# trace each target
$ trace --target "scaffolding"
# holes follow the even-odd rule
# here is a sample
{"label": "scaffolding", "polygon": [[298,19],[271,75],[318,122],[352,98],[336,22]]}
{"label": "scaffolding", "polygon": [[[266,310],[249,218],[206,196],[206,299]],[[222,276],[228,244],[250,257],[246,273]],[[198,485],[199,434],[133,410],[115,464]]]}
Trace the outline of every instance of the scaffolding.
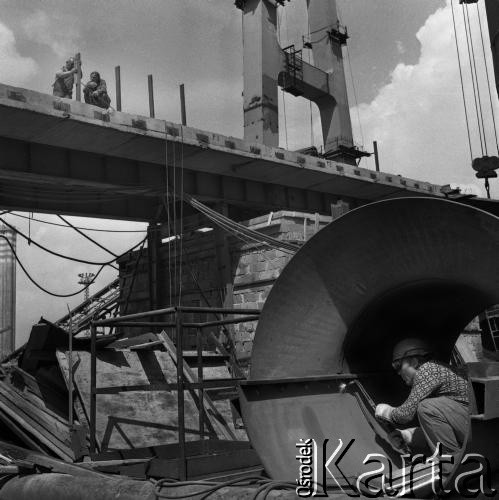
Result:
{"label": "scaffolding", "polygon": [[[206,328],[253,321],[258,320],[260,313],[259,309],[237,309],[176,306],[163,309],[154,310],[91,322],[90,403],[89,428],[90,434],[90,453],[96,453],[97,445],[97,394],[107,394],[111,391],[117,393],[127,389],[122,387],[102,388],[97,388],[97,347],[98,327],[149,327],[153,329],[164,328],[172,329],[175,335],[177,408],[179,445],[178,468],[180,481],[187,479],[186,445],[184,403],[184,390],[196,391],[200,403],[199,408],[199,432],[201,440],[205,439],[205,423],[206,419],[203,403],[205,389],[237,388],[238,383],[245,378],[241,375],[226,379],[203,379],[203,358],[202,354],[203,338]],[[186,376],[183,346],[184,329],[196,329],[197,359],[197,381],[189,380]],[[201,314],[221,316],[223,318],[212,321],[185,321],[185,314],[197,316]],[[154,318],[167,316],[167,320],[155,320]],[[236,315],[240,317],[226,317]]]}

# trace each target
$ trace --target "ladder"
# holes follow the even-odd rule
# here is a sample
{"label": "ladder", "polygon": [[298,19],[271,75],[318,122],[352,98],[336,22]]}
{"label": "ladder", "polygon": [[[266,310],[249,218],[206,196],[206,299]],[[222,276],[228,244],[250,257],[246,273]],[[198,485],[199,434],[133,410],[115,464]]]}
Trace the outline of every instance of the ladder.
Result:
{"label": "ladder", "polygon": [[73,309],[63,317],[56,321],[56,325],[68,331],[70,326],[70,321],[72,324],[72,332],[75,334],[89,328],[92,320],[111,314],[115,316],[118,312],[118,300],[120,295],[119,282],[119,278],[113,281]]}
{"label": "ladder", "polygon": [[[484,311],[479,317],[481,330],[482,330],[482,340],[485,348],[491,347],[494,352],[499,352],[499,304]],[[488,335],[489,342],[487,342],[487,337]]]}

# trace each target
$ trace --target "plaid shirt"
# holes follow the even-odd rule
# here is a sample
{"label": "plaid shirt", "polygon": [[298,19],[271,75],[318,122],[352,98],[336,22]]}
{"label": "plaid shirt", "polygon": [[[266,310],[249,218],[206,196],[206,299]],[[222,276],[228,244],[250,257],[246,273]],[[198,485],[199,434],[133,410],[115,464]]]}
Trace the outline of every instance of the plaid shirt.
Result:
{"label": "plaid shirt", "polygon": [[394,409],[391,414],[392,421],[396,424],[407,424],[416,416],[418,405],[422,400],[427,398],[444,396],[469,406],[469,388],[467,378],[460,374],[456,370],[445,364],[437,361],[428,361],[423,364],[417,369],[410,394],[406,401],[400,406]]}

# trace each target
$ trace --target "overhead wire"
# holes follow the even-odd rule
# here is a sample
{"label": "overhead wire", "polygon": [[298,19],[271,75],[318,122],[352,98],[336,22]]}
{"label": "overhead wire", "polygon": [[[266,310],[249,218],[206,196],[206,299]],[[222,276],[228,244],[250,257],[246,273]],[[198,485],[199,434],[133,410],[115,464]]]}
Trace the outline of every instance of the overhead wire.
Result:
{"label": "overhead wire", "polygon": [[181,306],[182,290],[182,274],[183,252],[184,228],[183,222],[184,190],[184,145],[183,126],[181,126],[181,130],[180,137],[181,135],[180,156],[180,223],[179,260],[179,280],[178,301],[178,305]]}
{"label": "overhead wire", "polygon": [[294,253],[301,247],[299,245],[274,238],[249,228],[224,216],[192,197],[185,192],[184,197],[191,206],[201,212],[211,220],[237,236],[241,236],[255,243],[265,244],[273,248],[278,248],[289,253]]}
{"label": "overhead wire", "polygon": [[[165,208],[167,217],[167,221],[168,241],[170,241],[171,235],[170,203],[166,199],[170,190],[169,179],[168,151],[168,140],[166,132],[165,134],[165,184],[166,182],[165,190],[165,194],[162,198],[163,203]],[[172,285],[171,262],[171,246],[169,243],[168,248],[168,271],[169,301],[169,305],[172,306]],[[167,123],[165,120],[165,133],[166,131]]]}
{"label": "overhead wire", "polygon": [[[104,229],[83,227],[77,226],[73,226],[80,230],[96,232],[117,233],[145,233],[147,230],[122,230]],[[60,224],[55,222],[38,219],[34,217],[30,217],[19,214],[10,211],[10,215],[17,217],[49,225],[65,228],[69,228],[68,224]]]}
{"label": "overhead wire", "polygon": [[[118,255],[101,244],[95,240],[78,229],[74,226],[62,216],[58,214],[58,217],[70,227],[76,231],[76,232],[95,245],[102,249],[116,258],[118,257]],[[118,270],[118,268],[112,264],[110,264],[114,269]]]}
{"label": "overhead wire", "polygon": [[[65,255],[50,249],[42,245],[34,240],[31,240],[31,243],[48,253],[57,257],[72,261],[86,264],[91,265],[95,265],[99,266],[102,265],[106,266],[111,264],[119,258],[125,255],[130,251],[138,247],[146,238],[142,240],[130,249],[114,258],[108,261],[100,262],[95,262],[82,259],[75,257]],[[25,234],[10,224],[0,217],[0,221],[8,227],[13,230],[27,241],[30,239]]]}
{"label": "overhead wire", "polygon": [[172,145],[173,153],[173,193],[174,197],[173,208],[173,286],[174,294],[177,294],[177,261],[178,257],[177,246],[177,237],[178,239],[177,230],[177,199],[176,172],[176,145],[174,140]]}
{"label": "overhead wire", "polygon": [[471,139],[468,114],[466,103],[462,70],[461,60],[458,43],[457,32],[454,10],[453,4],[453,0],[451,0],[451,8],[453,24],[455,41],[458,63],[460,79],[464,109],[466,126],[469,147],[470,157],[470,161],[472,161],[473,157]]}
{"label": "overhead wire", "polygon": [[471,29],[469,33],[467,28],[470,28],[469,21],[469,17],[466,16],[467,8],[465,11],[465,6],[463,2],[462,7],[463,19],[464,23],[468,53],[472,83],[475,106],[476,117],[477,121],[482,157],[484,154],[484,143],[482,137],[482,130],[480,118],[479,107],[477,99],[477,92],[475,84],[475,77],[476,75],[473,70],[473,64],[474,56],[470,47]]}
{"label": "overhead wire", "polygon": [[[345,44],[350,77],[351,79],[355,103],[357,117],[359,125],[359,130],[361,135],[362,145],[364,145],[364,141],[365,143],[359,107],[357,91],[353,72],[353,68],[349,51],[348,43]],[[342,23],[340,10],[340,6],[337,4],[337,12],[338,22],[341,26]]]}
{"label": "overhead wire", "polygon": [[18,264],[31,283],[32,283],[39,289],[45,293],[52,296],[60,298],[66,298],[74,296],[79,294],[86,290],[97,278],[105,267],[105,265],[101,265],[99,270],[95,274],[94,276],[85,286],[78,290],[78,291],[66,294],[61,294],[53,292],[44,287],[35,280],[30,274],[27,270],[18,256],[16,251],[13,246],[8,237],[0,234],[0,237],[4,239],[7,243],[10,248],[15,259]]}
{"label": "overhead wire", "polygon": [[494,132],[494,137],[496,145],[496,149],[499,156],[499,145],[498,141],[496,124],[494,107],[492,97],[489,73],[484,41],[480,12],[479,6],[477,1],[476,6],[481,40],[482,50],[486,75],[490,106]]}
{"label": "overhead wire", "polygon": [[[281,88],[279,88],[282,96],[283,108],[284,129],[285,135],[285,139],[286,149],[289,149],[288,140],[287,123],[286,108],[285,91]],[[283,10],[278,10],[277,21],[277,32],[278,42],[281,46],[281,40],[282,18],[282,11]],[[283,9],[285,7],[280,8]],[[288,42],[289,44],[289,37]],[[287,31],[287,25],[286,28]]]}
{"label": "overhead wire", "polygon": [[[310,121],[310,142],[311,146],[314,146],[313,122],[313,117],[312,102],[309,98],[308,101],[309,105]],[[309,41],[310,39],[310,19],[309,14],[307,8],[307,24],[308,30],[307,37]],[[312,49],[308,49],[308,63],[311,64],[312,53]]]}
{"label": "overhead wire", "polygon": [[473,37],[471,28],[469,8],[468,3],[465,3],[465,6],[470,37],[470,44],[472,52],[472,58],[475,77],[477,92],[478,102],[482,128],[485,151],[486,156],[488,154],[487,141],[485,130],[485,126],[483,114],[479,82],[477,69],[476,64],[475,52],[474,48]]}

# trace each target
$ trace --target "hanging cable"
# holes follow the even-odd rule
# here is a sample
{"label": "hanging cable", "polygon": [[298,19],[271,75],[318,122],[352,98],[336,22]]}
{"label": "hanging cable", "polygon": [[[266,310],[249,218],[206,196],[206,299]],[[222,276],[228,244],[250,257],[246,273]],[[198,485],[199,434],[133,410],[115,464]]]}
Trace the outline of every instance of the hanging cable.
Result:
{"label": "hanging cable", "polygon": [[477,91],[476,87],[478,84],[478,80],[475,86],[475,78],[476,74],[473,70],[474,55],[472,50],[470,47],[471,29],[469,23],[469,17],[467,18],[466,14],[468,12],[463,2],[462,6],[463,18],[466,35],[466,37],[471,76],[473,89],[477,122],[479,135],[480,139],[481,151],[482,157],[484,154],[484,143],[482,137],[482,130],[480,118],[479,107],[477,99]]}
{"label": "hanging cable", "polygon": [[364,146],[364,137],[362,125],[360,115],[357,93],[353,71],[351,60],[349,52],[348,45],[346,45],[347,61],[348,61],[349,71],[352,83],[357,116],[359,124],[360,133],[361,135],[362,143]]}
{"label": "hanging cable", "polygon": [[[116,258],[118,257],[118,255],[102,245],[78,229],[74,226],[62,216],[58,214],[58,217],[70,227],[74,229],[75,231],[86,239],[105,251],[110,254]],[[112,265],[113,268],[118,269],[116,266]]]}
{"label": "hanging cable", "polygon": [[178,239],[177,230],[177,204],[178,196],[177,198],[176,175],[176,153],[175,142],[173,142],[173,207],[173,270],[173,290],[174,294],[177,294],[177,261],[178,257],[177,252],[177,237]]}
{"label": "hanging cable", "polygon": [[180,236],[179,249],[180,247],[179,256],[179,281],[178,302],[178,306],[182,305],[181,304],[182,290],[182,263],[184,231],[183,230],[183,223],[184,189],[184,146],[183,127],[181,127],[181,135],[180,168],[180,176],[181,174],[180,183]]}
{"label": "hanging cable", "polygon": [[278,248],[291,253],[295,253],[300,247],[300,245],[288,242],[271,237],[257,231],[253,230],[226,217],[205,205],[186,193],[185,194],[185,199],[191,206],[201,212],[211,220],[221,226],[235,234],[237,236],[241,235],[242,236],[248,238],[256,243],[266,244],[273,248]]}
{"label": "hanging cable", "polygon": [[[311,146],[314,146],[313,120],[312,106],[312,102],[309,98],[308,101],[309,105],[310,121],[310,142]],[[310,18],[308,8],[307,11],[307,25],[308,31],[307,36],[307,40],[311,40],[310,25]],[[311,64],[312,50],[313,49],[309,49],[308,52],[308,63]]]}
{"label": "hanging cable", "polygon": [[487,140],[485,130],[485,125],[484,121],[483,114],[479,84],[478,72],[477,70],[473,39],[472,34],[470,20],[469,7],[467,2],[466,5],[466,9],[467,19],[470,37],[470,43],[472,52],[474,73],[475,73],[475,77],[480,114],[482,127],[484,144],[485,150],[485,155],[488,155]]}
{"label": "hanging cable", "polygon": [[[143,233],[147,231],[143,230],[121,230],[103,229],[74,226],[76,228],[80,230],[97,232],[116,233]],[[20,218],[37,222],[45,224],[64,228],[69,229],[70,227],[65,224],[61,224],[49,221],[47,221],[10,212],[10,215]]]}
{"label": "hanging cable", "polygon": [[463,77],[462,72],[461,61],[458,44],[457,33],[453,4],[453,0],[451,0],[451,8],[452,16],[454,31],[454,36],[455,40],[458,63],[460,79],[462,93],[465,118],[468,140],[470,156],[470,163],[473,159],[471,140],[470,132],[468,115],[466,103],[466,99],[464,89]]}
{"label": "hanging cable", "polygon": [[[74,257],[64,255],[57,252],[49,249],[33,240],[30,242],[39,248],[52,255],[68,260],[85,264],[98,266],[102,265],[106,266],[112,264],[114,261],[123,256],[129,251],[134,249],[138,247],[146,238],[143,239],[129,250],[108,261],[102,262],[94,262],[81,259]],[[2,218],[0,216],[0,221],[8,227],[13,230],[22,237],[26,240],[28,240],[28,236],[27,236],[16,228],[8,223]]]}
{"label": "hanging cable", "polygon": [[97,278],[105,267],[105,265],[101,265],[99,269],[90,282],[83,287],[77,291],[72,293],[64,294],[60,294],[52,292],[47,289],[38,283],[28,272],[19,258],[14,248],[9,239],[5,236],[0,234],[0,237],[4,239],[8,244],[16,261],[19,265],[24,273],[31,282],[39,289],[45,293],[52,296],[60,298],[66,298],[74,296],[79,294],[86,290]]}
{"label": "hanging cable", "polygon": [[[167,217],[167,221],[168,241],[171,242],[171,229],[170,206],[170,202],[166,198],[168,195],[170,189],[169,178],[168,153],[168,141],[166,133],[165,135],[165,182],[166,180],[165,193],[166,193],[162,198],[163,203],[165,208]],[[169,301],[169,305],[172,306],[173,305],[172,298],[172,285],[171,262],[171,246],[172,245],[168,244],[168,271]],[[165,130],[168,123],[165,120]]]}
{"label": "hanging cable", "polygon": [[[283,113],[284,123],[285,139],[286,149],[288,149],[288,140],[287,125],[286,110],[285,93],[279,86],[278,91],[281,91],[283,106]],[[277,32],[278,42],[281,46],[281,34],[280,34],[282,26],[282,10],[278,10],[277,21]]]}
{"label": "hanging cable", "polygon": [[288,142],[287,122],[286,113],[286,109],[285,92],[282,90],[281,90],[283,105],[284,126],[285,132],[285,139],[286,149],[289,149]]}
{"label": "hanging cable", "polygon": [[489,75],[487,59],[485,49],[481,19],[479,7],[478,2],[476,4],[477,14],[479,25],[481,39],[482,51],[484,59],[485,70],[486,72],[487,86],[489,97],[492,118],[494,131],[494,136],[496,144],[496,149],[499,156],[499,148],[496,125],[495,115],[490,86],[490,79]]}

